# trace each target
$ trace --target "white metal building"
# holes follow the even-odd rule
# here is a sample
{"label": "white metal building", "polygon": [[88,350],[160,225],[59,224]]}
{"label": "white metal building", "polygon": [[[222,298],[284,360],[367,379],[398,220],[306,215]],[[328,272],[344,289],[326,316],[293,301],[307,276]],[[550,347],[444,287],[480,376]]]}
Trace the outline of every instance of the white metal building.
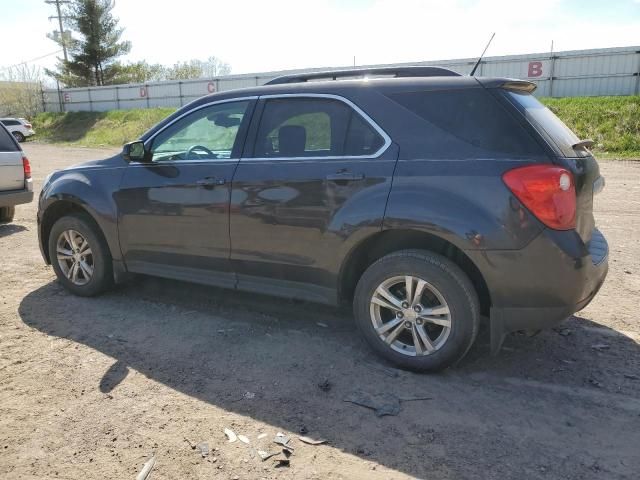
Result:
{"label": "white metal building", "polygon": [[[534,81],[539,86],[535,95],[554,97],[612,95],[640,95],[640,46],[624,47],[491,57],[485,57],[476,73],[477,76],[498,76],[518,78]],[[117,109],[160,107],[178,107],[204,95],[214,92],[260,85],[278,76],[305,71],[324,71],[332,68],[310,69],[223,76],[214,78],[183,81],[169,81],[99,87],[70,88],[61,90],[44,90],[43,101],[46,111],[103,111]],[[387,65],[376,65],[372,67],[411,65],[430,65],[446,67],[465,75],[471,70],[477,59],[464,59],[429,61]]]}

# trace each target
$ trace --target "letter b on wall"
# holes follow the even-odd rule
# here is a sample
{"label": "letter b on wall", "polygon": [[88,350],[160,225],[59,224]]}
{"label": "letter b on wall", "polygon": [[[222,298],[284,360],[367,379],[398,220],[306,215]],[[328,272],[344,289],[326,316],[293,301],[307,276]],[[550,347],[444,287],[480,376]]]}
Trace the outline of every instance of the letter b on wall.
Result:
{"label": "letter b on wall", "polygon": [[542,76],[543,70],[543,65],[541,61],[533,61],[528,63],[528,72],[527,76],[530,77],[538,77]]}

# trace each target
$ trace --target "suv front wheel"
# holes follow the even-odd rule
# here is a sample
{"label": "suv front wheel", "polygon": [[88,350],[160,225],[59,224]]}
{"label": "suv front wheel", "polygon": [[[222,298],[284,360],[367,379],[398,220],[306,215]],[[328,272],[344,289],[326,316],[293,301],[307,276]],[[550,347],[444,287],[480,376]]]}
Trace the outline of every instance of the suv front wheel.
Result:
{"label": "suv front wheel", "polygon": [[375,351],[393,363],[401,367],[421,371],[437,371],[456,363],[466,354],[476,337],[479,324],[479,302],[472,284],[459,267],[446,258],[431,252],[419,250],[404,250],[387,255],[374,263],[364,272],[357,285],[354,301],[354,312],[357,324],[366,340]]}
{"label": "suv front wheel", "polygon": [[84,296],[91,296],[101,293],[112,285],[113,279],[111,254],[97,226],[89,216],[82,214],[75,214],[63,217],[56,221],[50,232],[48,246],[51,263],[58,278],[66,289],[77,295]]}

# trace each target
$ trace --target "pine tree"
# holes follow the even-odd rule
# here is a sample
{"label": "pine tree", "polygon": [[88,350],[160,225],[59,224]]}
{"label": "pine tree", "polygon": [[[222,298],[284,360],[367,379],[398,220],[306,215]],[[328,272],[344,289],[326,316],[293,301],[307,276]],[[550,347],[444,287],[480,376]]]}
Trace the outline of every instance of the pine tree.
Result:
{"label": "pine tree", "polygon": [[107,85],[114,83],[122,67],[115,59],[131,51],[131,43],[127,41],[120,41],[123,29],[118,27],[118,19],[113,16],[112,11],[114,4],[114,0],[73,0],[68,7],[66,12],[66,22],[69,29],[73,31],[72,39],[67,42],[70,57],[69,61],[59,60],[57,72],[46,71],[67,86]]}

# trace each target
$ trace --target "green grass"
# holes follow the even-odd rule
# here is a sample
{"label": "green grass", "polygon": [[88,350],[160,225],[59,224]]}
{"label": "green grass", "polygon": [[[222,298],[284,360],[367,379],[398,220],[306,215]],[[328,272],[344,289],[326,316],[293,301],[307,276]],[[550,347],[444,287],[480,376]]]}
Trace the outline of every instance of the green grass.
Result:
{"label": "green grass", "polygon": [[[597,142],[593,152],[602,157],[623,158],[640,158],[640,96],[622,96],[618,97],[578,97],[557,99],[547,98],[540,99],[556,114],[582,139],[590,138]],[[136,139],[145,131],[175,110],[170,108],[156,108],[154,109],[122,110],[99,112],[44,113],[36,116],[33,123],[37,133],[36,139],[47,142],[62,143],[86,146],[119,146],[128,141]]]}
{"label": "green grass", "polygon": [[595,141],[596,145],[593,149],[597,156],[623,158],[640,158],[640,96],[613,96],[609,97],[578,97],[554,99],[550,98],[542,98],[542,102],[567,124],[581,139],[589,138]]}
{"label": "green grass", "polygon": [[172,108],[153,108],[151,109],[119,110],[104,112],[89,112],[45,113],[38,114],[32,122],[37,134],[34,139],[47,142],[78,145],[91,147],[110,146],[120,146],[127,142],[134,140],[151,127],[176,110]]}

